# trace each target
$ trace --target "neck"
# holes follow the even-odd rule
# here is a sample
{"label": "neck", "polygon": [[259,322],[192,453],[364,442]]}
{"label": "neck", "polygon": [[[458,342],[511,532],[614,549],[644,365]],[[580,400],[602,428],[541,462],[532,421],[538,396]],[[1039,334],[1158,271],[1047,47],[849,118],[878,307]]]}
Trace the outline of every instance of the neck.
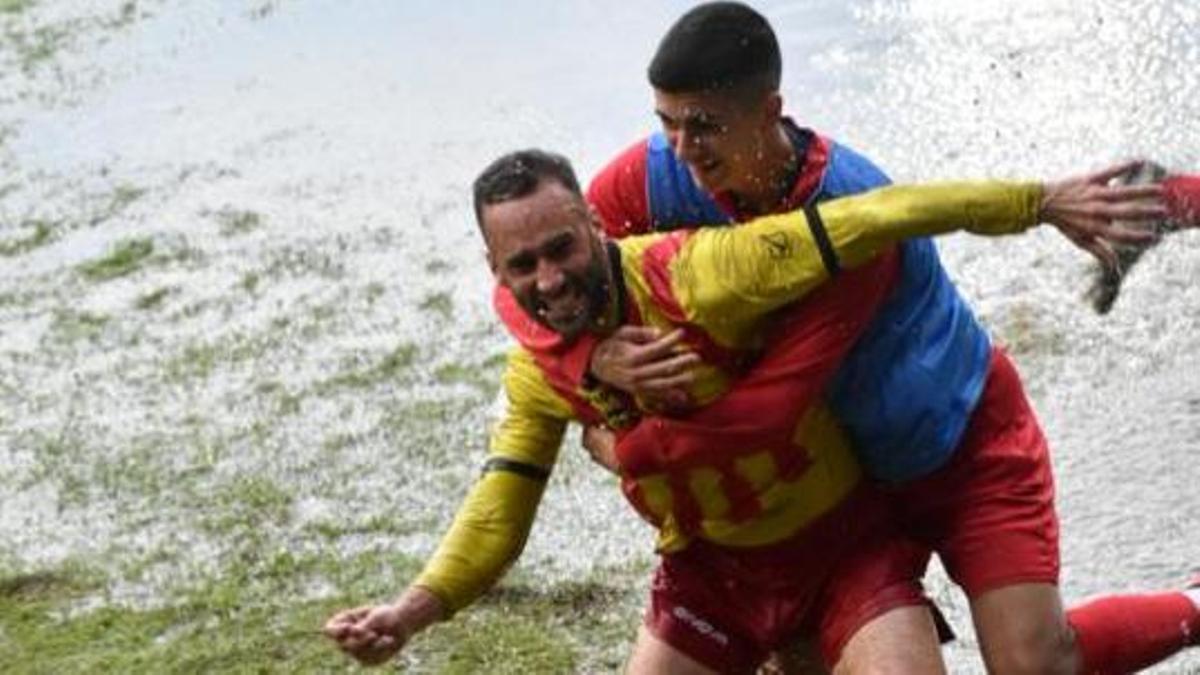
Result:
{"label": "neck", "polygon": [[739,210],[748,215],[764,215],[776,211],[792,191],[800,160],[782,122],[776,125],[774,132],[767,135],[757,158],[760,169],[754,172],[747,182],[747,186],[732,195]]}
{"label": "neck", "polygon": [[605,337],[611,334],[624,323],[625,299],[623,295],[625,286],[614,276],[621,273],[619,259],[614,259],[614,254],[605,243],[603,247],[603,253],[605,280],[603,285],[604,301],[604,307],[597,315],[589,327],[589,331],[598,336]]}

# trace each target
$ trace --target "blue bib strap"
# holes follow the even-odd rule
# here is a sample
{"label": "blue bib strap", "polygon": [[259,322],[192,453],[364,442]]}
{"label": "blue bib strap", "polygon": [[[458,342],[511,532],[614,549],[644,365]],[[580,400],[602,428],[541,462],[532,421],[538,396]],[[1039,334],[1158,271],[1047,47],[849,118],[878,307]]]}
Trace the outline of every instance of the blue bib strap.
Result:
{"label": "blue bib strap", "polygon": [[890,185],[891,181],[884,172],[862,155],[839,143],[830,142],[830,154],[827,167],[820,185],[809,201],[821,201],[860,193],[879,187]]}
{"label": "blue bib strap", "polygon": [[731,219],[705,191],[696,185],[685,163],[677,158],[663,132],[656,132],[648,139],[646,170],[648,203],[654,231],[664,231],[694,226],[731,223]]}

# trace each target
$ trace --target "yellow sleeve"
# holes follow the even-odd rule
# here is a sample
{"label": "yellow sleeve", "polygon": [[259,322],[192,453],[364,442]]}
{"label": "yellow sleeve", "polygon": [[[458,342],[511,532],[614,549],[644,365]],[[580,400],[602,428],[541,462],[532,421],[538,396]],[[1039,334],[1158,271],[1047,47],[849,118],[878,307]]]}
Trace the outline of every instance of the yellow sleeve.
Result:
{"label": "yellow sleeve", "polygon": [[[719,342],[728,346],[746,345],[758,328],[758,322],[771,311],[801,298],[830,277],[805,214],[800,211],[760,218],[735,227],[702,229],[691,234],[670,264],[671,289],[690,322],[704,327]],[[855,267],[869,261],[885,248],[906,239],[964,230],[980,234],[997,235],[1021,232],[1036,224],[1043,190],[1038,183],[992,182],[887,187],[821,204],[818,209],[832,249],[841,267]]]}
{"label": "yellow sleeve", "polygon": [[544,488],[572,412],[570,406],[550,388],[530,356],[519,348],[510,353],[503,383],[505,406],[491,435],[490,450],[483,474],[470,490],[437,550],[414,583],[435,593],[451,614],[470,604],[495,584],[521,552],[533,522]]}
{"label": "yellow sleeve", "polygon": [[943,234],[960,230],[983,235],[1003,235],[1020,233],[1037,224],[1043,192],[1041,183],[992,182],[966,182],[886,187],[858,195],[823,203],[818,209],[841,265],[845,267],[856,267],[871,259],[886,247],[906,239]]}

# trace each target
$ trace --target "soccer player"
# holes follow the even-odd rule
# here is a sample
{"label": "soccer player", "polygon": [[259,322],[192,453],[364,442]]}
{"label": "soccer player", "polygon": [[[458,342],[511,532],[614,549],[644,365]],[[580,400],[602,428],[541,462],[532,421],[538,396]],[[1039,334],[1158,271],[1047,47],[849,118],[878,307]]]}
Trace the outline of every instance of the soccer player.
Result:
{"label": "soccer player", "polygon": [[[845,428],[867,473],[888,487],[903,531],[937,552],[952,579],[966,591],[984,656],[990,672],[1125,672],[1154,663],[1195,640],[1200,615],[1193,599],[1180,592],[1106,598],[1063,612],[1058,590],[1058,531],[1047,445],[1010,359],[992,343],[943,269],[932,241],[918,238],[900,244],[901,269],[887,300],[832,377],[826,394],[830,408]],[[887,183],[887,177],[864,157],[783,117],[779,91],[782,58],[767,20],[741,3],[719,2],[698,6],[679,19],[665,35],[648,69],[663,130],[623,152],[597,175],[588,193],[610,235],[618,236],[715,223],[734,224],[762,214],[785,212]],[[672,350],[678,340],[702,356],[711,338],[691,327],[655,342],[650,331],[627,330],[637,340],[602,342],[591,361],[592,376],[643,398],[671,401],[686,359]],[[1176,221],[1195,222],[1196,177],[1173,177],[1166,180],[1167,200]],[[1111,264],[1114,254],[1104,240],[1086,232],[1064,231],[1073,242]],[[858,646],[874,654],[870,630],[845,653],[852,662]]]}
{"label": "soccer player", "polygon": [[[668,446],[633,440],[621,458],[623,491],[637,510],[659,528],[662,557],[647,619],[630,664],[633,672],[746,671],[797,631],[829,629],[834,652],[838,633],[825,617],[848,615],[829,608],[829,602],[879,600],[878,589],[857,585],[864,579],[886,584],[891,570],[869,570],[878,561],[899,565],[903,577],[924,551],[892,536],[887,514],[863,482],[839,425],[811,391],[807,400],[785,401],[756,412],[765,423],[736,428],[748,405],[744,395],[785,382],[819,382],[827,349],[837,349],[885,299],[883,290],[901,270],[899,259],[884,252],[893,241],[963,228],[986,234],[1017,233],[1043,220],[1072,232],[1139,240],[1111,227],[1111,219],[1159,217],[1163,207],[1137,201],[1160,194],[1158,187],[1106,187],[1112,171],[1050,185],[989,183],[889,189],[739,226],[604,242],[565,159],[535,151],[503,156],[476,180],[476,211],[497,281],[510,291],[523,318],[542,332],[516,326],[513,315],[504,318],[523,346],[511,353],[503,382],[509,406],[493,434],[490,457],[440,547],[413,584],[392,603],[343,611],[329,619],[324,632],[343,649],[365,663],[385,660],[418,631],[466,606],[491,586],[520,552],[568,420],[627,425],[636,402],[588,383],[570,356],[630,320],[666,326],[679,311],[707,333],[749,343],[766,334],[768,351],[746,377],[754,387],[718,396],[725,384],[717,370],[691,388],[701,409],[697,429],[726,428],[715,455],[702,433],[676,428]],[[828,595],[829,572],[844,565],[863,570],[853,587]],[[526,339],[553,335],[564,352]],[[841,301],[842,292],[866,299],[860,308]],[[846,271],[830,281],[829,255]],[[725,610],[717,623],[707,616],[715,605]]]}

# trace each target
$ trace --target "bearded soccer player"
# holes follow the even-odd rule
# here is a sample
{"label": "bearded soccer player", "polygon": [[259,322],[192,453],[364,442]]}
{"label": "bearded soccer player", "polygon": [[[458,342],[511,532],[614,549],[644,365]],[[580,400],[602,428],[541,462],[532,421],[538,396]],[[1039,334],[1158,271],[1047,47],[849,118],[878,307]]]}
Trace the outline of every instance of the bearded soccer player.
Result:
{"label": "bearded soccer player", "polygon": [[[1058,591],[1058,532],[1047,446],[1012,363],[989,339],[945,273],[931,240],[915,239],[899,244],[900,270],[885,302],[833,375],[825,394],[833,413],[845,427],[868,474],[887,485],[903,530],[938,553],[952,579],[967,592],[985,660],[991,672],[1085,673],[1127,672],[1153,663],[1196,641],[1200,623],[1194,595],[1179,592],[1106,598],[1063,612]],[[707,223],[737,223],[762,214],[788,211],[888,183],[886,176],[862,156],[781,116],[779,49],[767,20],[742,4],[721,2],[702,5],[685,14],[665,35],[648,70],[663,131],[629,148],[600,172],[587,193],[609,234],[616,237]],[[660,400],[685,378],[678,369],[690,361],[679,355],[657,362],[681,337],[677,333],[656,342],[644,331],[629,331],[643,345],[615,340],[600,344],[592,358],[593,375],[619,388]],[[1183,224],[1195,222],[1196,177],[1168,177],[1164,188],[1173,219]],[[1111,264],[1113,252],[1100,238],[1067,230],[1072,241]],[[681,340],[702,356],[714,338],[689,325]],[[655,422],[659,438],[665,438],[671,421]],[[872,655],[872,639],[856,643]]]}
{"label": "bearded soccer player", "polygon": [[[716,396],[725,386],[715,369],[691,388],[699,408],[691,428],[678,420],[669,445],[629,438],[620,455],[622,487],[631,504],[659,530],[660,563],[647,620],[629,667],[632,672],[740,672],[752,669],[768,650],[800,631],[817,632],[834,655],[872,603],[887,604],[907,587],[893,587],[926,552],[893,534],[880,500],[864,482],[840,428],[816,394],[834,352],[863,327],[900,269],[896,256],[884,252],[893,241],[960,228],[987,234],[1016,233],[1044,220],[1076,233],[1140,239],[1112,229],[1111,218],[1158,217],[1162,207],[1132,201],[1160,193],[1157,187],[1105,188],[1110,172],[1050,185],[988,183],[890,189],[732,228],[647,236],[606,244],[565,159],[530,150],[502,157],[476,180],[476,211],[496,279],[516,297],[519,315],[504,318],[523,345],[511,353],[503,381],[509,405],[493,434],[490,457],[438,550],[412,585],[393,603],[344,611],[329,619],[324,632],[362,662],[381,663],[421,629],[464,608],[495,583],[522,548],[568,420],[622,425],[635,415],[634,401],[588,385],[572,355],[590,353],[593,343],[627,321],[669,326],[680,315],[710,334],[743,346],[766,334],[767,352],[728,396]],[[834,254],[846,271],[830,282],[826,258]],[[719,606],[724,611],[716,624],[699,615]],[[687,627],[705,627],[703,641],[688,637]],[[712,431],[719,431],[720,452],[708,451]],[[831,570],[855,582],[840,590]],[[766,424],[742,424],[750,410]],[[794,398],[771,396],[784,383]],[[857,606],[852,614],[834,605],[848,601]],[[814,382],[810,391],[798,391],[795,382]],[[762,399],[776,402],[769,409],[753,409]],[[694,611],[674,601],[698,601]]]}

